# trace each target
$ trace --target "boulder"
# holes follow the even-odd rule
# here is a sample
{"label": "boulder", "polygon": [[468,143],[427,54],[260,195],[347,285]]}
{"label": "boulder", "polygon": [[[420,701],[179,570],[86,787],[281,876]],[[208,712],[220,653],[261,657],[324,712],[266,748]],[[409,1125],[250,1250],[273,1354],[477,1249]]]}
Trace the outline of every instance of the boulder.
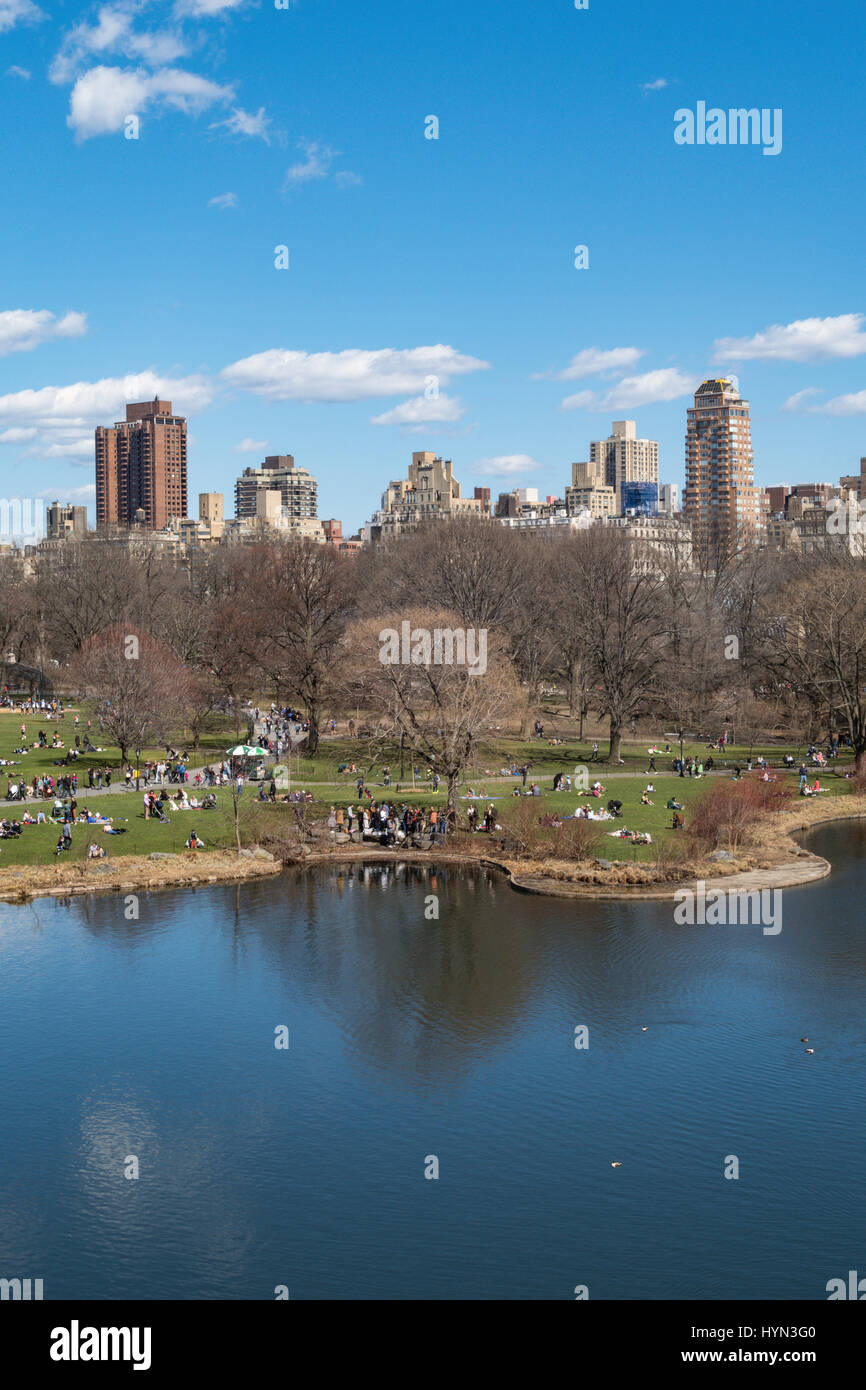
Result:
{"label": "boulder", "polygon": [[611,860],[600,858],[595,860],[596,866],[602,869],[607,870],[611,869],[612,865]]}
{"label": "boulder", "polygon": [[709,860],[716,862],[731,862],[734,860],[734,856],[729,850],[719,849],[708,856]]}
{"label": "boulder", "polygon": [[274,855],[261,847],[256,847],[252,852],[254,858],[274,862]]}
{"label": "boulder", "polygon": [[168,852],[151,852],[148,857],[151,860],[159,860],[176,859],[179,857],[177,854]]}

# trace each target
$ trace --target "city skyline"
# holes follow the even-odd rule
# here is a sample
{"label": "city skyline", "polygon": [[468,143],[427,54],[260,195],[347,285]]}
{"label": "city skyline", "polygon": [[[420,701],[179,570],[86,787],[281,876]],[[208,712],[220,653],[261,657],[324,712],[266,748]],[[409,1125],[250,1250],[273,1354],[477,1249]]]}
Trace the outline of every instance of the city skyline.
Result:
{"label": "city skyline", "polygon": [[[865,320],[857,300],[863,192],[821,154],[862,124],[863,93],[837,91],[837,43],[824,15],[742,7],[720,28],[711,14],[647,13],[636,5],[503,11],[499,4],[437,6],[436,23],[386,2],[370,13],[298,1],[286,10],[243,3],[92,5],[52,19],[20,0],[2,10],[4,151],[26,237],[0,230],[8,287],[0,308],[0,487],[13,496],[37,467],[40,493],[94,506],[88,442],[96,425],[120,417],[125,402],[163,396],[194,423],[189,462],[198,486],[230,494],[240,461],[291,450],[321,482],[320,511],[357,529],[405,453],[422,448],[458,458],[465,479],[556,492],[603,422],[628,415],[659,445],[662,477],[684,485],[684,412],[697,383],[714,375],[737,375],[751,403],[756,476],[761,484],[848,473],[863,452]],[[771,160],[752,148],[677,145],[674,112],[699,104],[784,110],[785,147]],[[44,218],[45,187],[51,186],[62,220]],[[115,206],[140,215],[102,217],[107,190]],[[602,51],[621,55],[611,69],[588,59]],[[338,59],[329,38],[336,15],[342,32]],[[537,102],[540,78],[559,100]],[[637,40],[622,53],[623,23]]]}

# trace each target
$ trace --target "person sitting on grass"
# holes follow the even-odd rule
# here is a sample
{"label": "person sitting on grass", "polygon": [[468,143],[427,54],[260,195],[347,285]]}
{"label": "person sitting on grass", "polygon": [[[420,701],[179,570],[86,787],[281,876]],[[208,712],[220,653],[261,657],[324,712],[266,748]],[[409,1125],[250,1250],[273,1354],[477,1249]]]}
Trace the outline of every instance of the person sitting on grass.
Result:
{"label": "person sitting on grass", "polygon": [[195,850],[204,848],[203,842],[197,836],[195,831],[191,831],[189,838],[185,843],[187,849]]}
{"label": "person sitting on grass", "polygon": [[672,820],[672,829],[676,830],[684,828],[685,823],[682,814],[674,812]]}
{"label": "person sitting on grass", "polygon": [[672,795],[666,804],[668,809],[674,811],[680,811],[683,809],[682,804],[677,801]]}
{"label": "person sitting on grass", "polygon": [[91,843],[88,849],[87,859],[99,859],[105,857],[106,852],[104,848],[94,843]]}
{"label": "person sitting on grass", "polygon": [[641,795],[641,804],[651,806],[655,804],[648,795],[649,788],[645,788]]}

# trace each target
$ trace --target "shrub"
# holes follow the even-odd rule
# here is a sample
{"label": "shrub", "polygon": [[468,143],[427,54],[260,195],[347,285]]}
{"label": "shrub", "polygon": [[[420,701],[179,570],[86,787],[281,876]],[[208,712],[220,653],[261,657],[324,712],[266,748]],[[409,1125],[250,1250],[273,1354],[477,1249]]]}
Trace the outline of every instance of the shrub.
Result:
{"label": "shrub", "polygon": [[692,840],[714,848],[723,847],[733,851],[739,847],[752,829],[766,814],[780,811],[789,802],[791,793],[778,782],[765,782],[759,777],[749,777],[738,780],[723,780],[710,788],[691,806],[687,820],[687,834]]}

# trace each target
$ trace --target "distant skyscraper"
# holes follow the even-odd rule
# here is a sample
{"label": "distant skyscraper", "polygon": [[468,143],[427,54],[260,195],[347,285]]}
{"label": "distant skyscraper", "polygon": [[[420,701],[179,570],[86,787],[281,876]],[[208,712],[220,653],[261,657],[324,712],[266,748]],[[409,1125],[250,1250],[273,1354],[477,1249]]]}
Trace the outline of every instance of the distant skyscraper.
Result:
{"label": "distant skyscraper", "polygon": [[109,427],[97,427],[95,434],[96,481],[96,516],[98,525],[131,526],[143,516],[144,525],[152,529],[163,529],[172,518],[185,518],[187,506],[187,468],[186,419],[173,415],[171,402],[156,398],[152,401],[126,405],[126,420]]}
{"label": "distant skyscraper", "polygon": [[687,411],[686,480],[683,502],[684,517],[691,523],[695,546],[701,550],[729,549],[756,536],[759,520],[758,496],[755,486],[750,430],[749,403],[741,397],[733,381],[719,378],[705,380],[695,393],[694,406]]}
{"label": "distant skyscraper", "polygon": [[[608,439],[590,442],[590,463],[594,465],[602,485],[614,488],[620,499],[622,486],[626,482],[659,483],[659,447],[657,441],[636,438],[636,422],[624,420],[612,422],[612,432]],[[573,486],[587,486],[586,482],[579,482],[575,476],[573,464]]]}
{"label": "distant skyscraper", "polygon": [[317,519],[317,482],[306,469],[295,467],[293,455],[280,456],[267,456],[261,466],[245,468],[235,484],[235,514],[238,519],[251,518],[261,514],[257,509],[257,492],[262,491],[278,491],[281,495],[281,506],[286,517],[294,519]]}

